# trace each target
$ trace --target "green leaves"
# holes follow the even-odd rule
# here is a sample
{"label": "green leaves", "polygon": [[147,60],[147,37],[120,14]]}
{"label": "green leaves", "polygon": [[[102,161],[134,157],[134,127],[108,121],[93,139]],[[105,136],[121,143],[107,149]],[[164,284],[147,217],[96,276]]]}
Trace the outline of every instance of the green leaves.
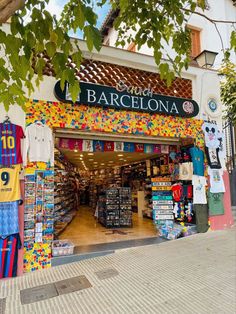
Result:
{"label": "green leaves", "polygon": [[236,31],[235,30],[231,32],[230,43],[232,51],[233,49],[235,53],[236,51]]}
{"label": "green leaves", "polygon": [[[50,14],[44,7],[49,0],[26,0],[24,8],[12,16],[10,27],[11,33],[7,33],[0,29],[0,100],[8,109],[11,104],[17,103],[23,107],[26,100],[26,95],[23,91],[25,86],[30,94],[34,91],[35,85],[39,86],[44,77],[46,64],[46,60],[51,64],[53,73],[57,79],[61,79],[61,88],[68,81],[73,101],[75,101],[79,92],[79,83],[75,76],[80,66],[82,59],[82,53],[78,44],[75,40],[71,40],[68,35],[68,31],[82,31],[89,51],[95,50],[100,51],[102,44],[102,38],[97,26],[98,17],[95,13],[93,5],[96,2],[89,0],[68,0],[63,9],[60,20]],[[129,43],[134,42],[137,48],[148,47],[153,51],[154,58],[161,77],[169,87],[176,75],[180,75],[183,68],[187,69],[191,60],[189,56],[191,46],[190,33],[187,27],[187,21],[196,8],[205,8],[205,0],[180,0],[176,1],[170,0],[100,0],[96,5],[101,6],[109,2],[114,10],[118,10],[119,14],[113,24],[118,33],[117,46],[127,47]],[[235,94],[234,86],[235,82],[235,71],[234,73],[234,81],[228,79],[229,84],[224,87],[223,97],[225,102],[231,103],[230,108],[235,108]],[[236,32],[233,28],[230,40],[230,48],[225,51],[225,61],[229,62],[231,53],[236,51]],[[73,61],[73,69],[69,61]]]}
{"label": "green leaves", "polygon": [[226,60],[223,64],[219,72],[219,74],[223,76],[224,78],[221,82],[221,100],[224,105],[226,109],[224,113],[225,115],[225,119],[234,122],[232,123],[236,123],[236,64],[226,59]]}
{"label": "green leaves", "polygon": [[71,95],[73,103],[74,102],[77,100],[78,95],[80,91],[80,87],[78,79],[77,81],[76,79],[73,85],[69,85],[69,91]]}
{"label": "green leaves", "polygon": [[47,42],[45,46],[47,54],[49,57],[53,57],[56,51],[56,44],[53,42]]}
{"label": "green leaves", "polygon": [[98,51],[100,50],[102,45],[101,40],[101,35],[97,28],[96,28],[92,26],[87,25],[84,29],[84,37],[87,43],[88,48],[91,52],[94,46]]}

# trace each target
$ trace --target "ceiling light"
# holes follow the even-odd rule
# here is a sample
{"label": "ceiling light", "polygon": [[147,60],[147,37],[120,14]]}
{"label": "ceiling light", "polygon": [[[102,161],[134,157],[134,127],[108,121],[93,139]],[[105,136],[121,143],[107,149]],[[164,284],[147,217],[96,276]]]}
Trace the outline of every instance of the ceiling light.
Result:
{"label": "ceiling light", "polygon": [[123,161],[123,158],[118,159],[122,161]]}
{"label": "ceiling light", "polygon": [[74,149],[74,152],[78,152],[78,150],[76,149]]}
{"label": "ceiling light", "polygon": [[118,157],[123,157],[123,154],[118,154]]}
{"label": "ceiling light", "polygon": [[103,163],[101,163],[101,165],[106,165]]}
{"label": "ceiling light", "polygon": [[88,156],[93,156],[95,154],[92,153],[88,153]]}
{"label": "ceiling light", "polygon": [[80,157],[79,159],[82,160],[84,159]]}
{"label": "ceiling light", "polygon": [[83,154],[80,154],[80,157],[83,157]]}
{"label": "ceiling light", "polygon": [[94,159],[89,159],[89,161],[94,161]]}

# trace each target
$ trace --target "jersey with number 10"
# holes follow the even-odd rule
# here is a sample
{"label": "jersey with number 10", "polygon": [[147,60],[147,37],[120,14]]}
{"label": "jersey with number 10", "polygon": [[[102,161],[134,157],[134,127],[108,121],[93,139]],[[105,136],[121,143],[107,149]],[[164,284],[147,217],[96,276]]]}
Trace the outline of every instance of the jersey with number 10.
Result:
{"label": "jersey with number 10", "polygon": [[21,127],[21,126],[10,123],[0,123],[0,164],[5,165],[20,164],[22,163],[21,146],[21,139],[24,138],[24,133]]}

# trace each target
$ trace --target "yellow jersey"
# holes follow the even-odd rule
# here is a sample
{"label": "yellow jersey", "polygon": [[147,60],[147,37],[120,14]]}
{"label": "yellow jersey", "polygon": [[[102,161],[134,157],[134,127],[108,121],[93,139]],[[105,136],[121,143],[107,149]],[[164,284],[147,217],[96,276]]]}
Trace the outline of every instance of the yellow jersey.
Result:
{"label": "yellow jersey", "polygon": [[21,166],[19,165],[15,165],[11,167],[13,168],[8,168],[6,167],[0,168],[0,202],[7,202],[16,201],[20,199],[21,198],[20,191],[20,183],[19,176],[21,168]]}

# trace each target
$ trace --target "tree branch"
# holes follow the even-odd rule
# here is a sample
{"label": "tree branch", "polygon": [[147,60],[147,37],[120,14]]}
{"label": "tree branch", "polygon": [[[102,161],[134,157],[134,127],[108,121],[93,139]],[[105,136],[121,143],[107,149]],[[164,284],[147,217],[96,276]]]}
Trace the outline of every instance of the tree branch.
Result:
{"label": "tree branch", "polygon": [[194,12],[189,9],[183,9],[185,8],[181,9],[186,12],[198,15],[202,17],[203,17],[208,20],[212,23],[217,23],[232,24],[236,24],[236,19],[235,21],[225,20],[217,20],[209,18],[209,17],[202,13],[194,11]]}
{"label": "tree branch", "polygon": [[23,0],[0,0],[0,24],[4,23],[5,22],[18,10],[24,5],[25,1]]}

